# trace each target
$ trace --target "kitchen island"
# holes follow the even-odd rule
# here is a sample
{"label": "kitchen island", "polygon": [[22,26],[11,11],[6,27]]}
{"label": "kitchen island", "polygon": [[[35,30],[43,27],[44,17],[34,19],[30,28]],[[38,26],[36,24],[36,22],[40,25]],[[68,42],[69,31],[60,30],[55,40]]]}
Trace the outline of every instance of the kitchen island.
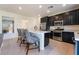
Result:
{"label": "kitchen island", "polygon": [[50,32],[52,31],[29,31],[33,33],[38,37],[39,37],[40,41],[40,50],[44,50],[44,46],[45,47],[49,44],[49,40]]}

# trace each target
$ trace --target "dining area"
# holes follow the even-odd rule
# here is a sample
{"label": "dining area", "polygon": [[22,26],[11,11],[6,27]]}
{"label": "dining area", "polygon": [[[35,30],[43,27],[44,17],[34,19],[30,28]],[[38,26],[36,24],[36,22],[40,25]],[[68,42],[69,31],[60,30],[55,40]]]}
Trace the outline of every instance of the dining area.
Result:
{"label": "dining area", "polygon": [[[18,33],[18,38],[17,43],[20,39],[20,46],[21,48],[21,44],[26,44],[26,47],[24,47],[28,50],[26,50],[26,54],[28,54],[29,49],[30,50],[29,46],[32,45],[34,45],[38,47],[34,47],[39,49],[37,50],[40,51],[39,46],[40,45],[39,42],[39,38],[32,33],[28,32],[28,30],[26,29],[17,29]],[[34,49],[34,48],[30,48],[33,49]]]}

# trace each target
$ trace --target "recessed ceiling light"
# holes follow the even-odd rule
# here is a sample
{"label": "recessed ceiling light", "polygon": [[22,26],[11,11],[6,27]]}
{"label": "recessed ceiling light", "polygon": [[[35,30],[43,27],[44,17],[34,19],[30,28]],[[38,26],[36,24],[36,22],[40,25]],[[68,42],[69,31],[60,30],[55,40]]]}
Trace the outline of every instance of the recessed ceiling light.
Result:
{"label": "recessed ceiling light", "polygon": [[47,10],[47,14],[48,13],[51,11]]}
{"label": "recessed ceiling light", "polygon": [[20,6],[17,8],[20,10],[22,10],[22,7]]}
{"label": "recessed ceiling light", "polygon": [[40,17],[40,13],[38,16]]}
{"label": "recessed ceiling light", "polygon": [[65,5],[67,4],[62,4],[63,7],[67,6]]}
{"label": "recessed ceiling light", "polygon": [[39,5],[39,8],[42,8],[42,5]]}
{"label": "recessed ceiling light", "polygon": [[38,17],[41,18],[41,16],[42,15],[38,14]]}

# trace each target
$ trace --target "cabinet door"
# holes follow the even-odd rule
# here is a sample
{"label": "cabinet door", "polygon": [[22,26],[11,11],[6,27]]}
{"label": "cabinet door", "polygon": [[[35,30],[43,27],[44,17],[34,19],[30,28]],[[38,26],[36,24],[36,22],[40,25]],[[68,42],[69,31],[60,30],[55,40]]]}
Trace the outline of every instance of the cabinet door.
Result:
{"label": "cabinet door", "polygon": [[74,32],[62,32],[62,40],[65,42],[70,43],[74,43],[72,39],[73,36],[74,38]]}
{"label": "cabinet door", "polygon": [[75,10],[65,13],[66,14],[64,18],[64,22],[63,20],[65,26],[66,25],[78,25],[79,23],[79,10]]}
{"label": "cabinet door", "polygon": [[50,26],[54,26],[54,18],[51,16],[49,20],[50,24]]}
{"label": "cabinet door", "polygon": [[67,23],[66,19],[63,20],[63,25],[66,25]]}
{"label": "cabinet door", "polygon": [[77,11],[77,23],[79,26],[79,8]]}
{"label": "cabinet door", "polygon": [[45,22],[44,21],[44,18],[41,18],[41,23]]}
{"label": "cabinet door", "polygon": [[47,21],[47,17],[43,17],[42,19],[41,17],[41,23],[43,23]]}
{"label": "cabinet door", "polygon": [[79,41],[74,42],[76,43],[75,47],[75,51],[76,55],[79,55]]}
{"label": "cabinet door", "polygon": [[50,26],[49,19],[49,17],[44,17],[42,18],[41,19],[41,23],[46,23],[46,30],[49,30]]}
{"label": "cabinet door", "polygon": [[63,23],[65,25],[70,25],[70,20],[68,15],[64,20]]}
{"label": "cabinet door", "polygon": [[76,11],[72,11],[71,13],[70,11],[70,14],[71,18],[70,16],[71,21],[71,25],[76,25],[77,23],[77,15]]}
{"label": "cabinet door", "polygon": [[49,43],[50,33],[45,33],[44,36],[45,40],[44,38],[44,46],[46,47]]}
{"label": "cabinet door", "polygon": [[53,39],[53,31],[51,31],[50,34],[50,38]]}
{"label": "cabinet door", "polygon": [[70,15],[69,14],[71,13],[68,12],[64,14],[63,23],[65,25],[70,25],[71,24]]}
{"label": "cabinet door", "polygon": [[46,30],[49,30],[50,28],[50,20],[49,22],[50,18],[51,17],[47,17],[46,20],[47,20],[46,23]]}

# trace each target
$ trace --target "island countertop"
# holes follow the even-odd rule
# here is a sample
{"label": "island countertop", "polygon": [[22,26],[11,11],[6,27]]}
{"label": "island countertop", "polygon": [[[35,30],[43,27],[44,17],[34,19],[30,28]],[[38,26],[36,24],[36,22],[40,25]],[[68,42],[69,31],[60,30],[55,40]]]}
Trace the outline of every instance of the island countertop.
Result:
{"label": "island countertop", "polygon": [[40,50],[44,50],[45,36],[44,37],[45,33],[50,33],[52,31],[28,31],[32,33],[34,33],[38,38],[39,36],[40,42]]}
{"label": "island countertop", "polygon": [[48,33],[52,31],[31,31],[29,32],[38,33]]}

